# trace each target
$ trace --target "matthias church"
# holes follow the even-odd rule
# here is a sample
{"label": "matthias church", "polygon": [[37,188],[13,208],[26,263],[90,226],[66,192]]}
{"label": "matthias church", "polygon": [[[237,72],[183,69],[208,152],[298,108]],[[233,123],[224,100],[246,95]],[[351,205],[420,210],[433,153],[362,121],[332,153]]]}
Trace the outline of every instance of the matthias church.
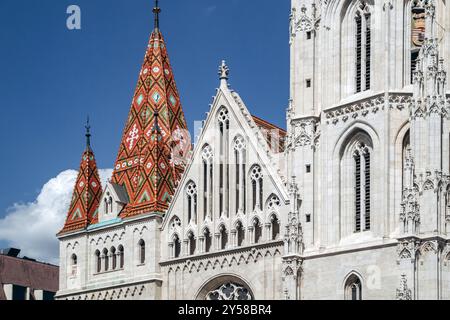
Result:
{"label": "matthias church", "polygon": [[252,300],[280,299],[295,300],[324,299],[344,300],[379,299],[450,299],[450,92],[447,82],[447,72],[450,68],[450,8],[447,0],[291,0],[291,12],[286,24],[290,50],[290,99],[285,102],[286,128],[280,128],[253,115],[229,80],[238,70],[230,70],[224,61],[219,65],[218,88],[197,140],[191,142],[165,40],[160,25],[160,9],[157,0],[154,10],[154,24],[115,160],[113,173],[106,186],[100,183],[88,125],[86,146],[65,222],[57,236],[60,243],[60,284],[56,299],[85,300],[123,299]]}

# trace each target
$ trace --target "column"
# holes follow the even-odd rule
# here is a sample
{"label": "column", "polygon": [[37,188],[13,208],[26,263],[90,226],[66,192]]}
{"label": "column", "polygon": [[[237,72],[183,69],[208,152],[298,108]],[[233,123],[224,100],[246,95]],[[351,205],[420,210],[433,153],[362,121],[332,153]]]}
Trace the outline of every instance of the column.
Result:
{"label": "column", "polygon": [[234,229],[232,230],[231,231],[231,247],[233,248],[237,247],[237,231],[238,230]]}

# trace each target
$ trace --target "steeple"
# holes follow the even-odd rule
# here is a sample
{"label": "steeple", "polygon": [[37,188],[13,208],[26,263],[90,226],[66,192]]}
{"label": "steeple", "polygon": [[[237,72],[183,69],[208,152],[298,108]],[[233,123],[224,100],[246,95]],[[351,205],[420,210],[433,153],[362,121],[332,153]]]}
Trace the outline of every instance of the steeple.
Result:
{"label": "steeple", "polygon": [[161,11],[158,4],[159,1],[157,0],[155,0],[155,7],[153,8],[154,18],[154,29],[157,30],[159,29],[159,14]]}
{"label": "steeple", "polygon": [[86,129],[86,135],[85,133],[86,139],[86,149],[90,149],[90,137],[91,139],[90,129],[89,116],[87,118],[87,122],[85,127]]}
{"label": "steeple", "polygon": [[133,216],[144,213],[164,213],[168,206],[177,184],[184,170],[185,158],[191,147],[188,130],[167,52],[166,45],[159,27],[159,15],[161,11],[156,0],[153,11],[155,15],[155,22],[138,80],[133,99],[125,126],[111,182],[123,186],[127,192],[130,201],[122,212],[121,217]]}
{"label": "steeple", "polygon": [[84,230],[88,225],[97,221],[97,212],[102,192],[102,188],[94,154],[90,145],[90,130],[89,119],[86,126],[86,148],[82,155],[82,157],[76,182],[72,195],[71,203],[63,229],[60,232],[60,234],[75,231]]}

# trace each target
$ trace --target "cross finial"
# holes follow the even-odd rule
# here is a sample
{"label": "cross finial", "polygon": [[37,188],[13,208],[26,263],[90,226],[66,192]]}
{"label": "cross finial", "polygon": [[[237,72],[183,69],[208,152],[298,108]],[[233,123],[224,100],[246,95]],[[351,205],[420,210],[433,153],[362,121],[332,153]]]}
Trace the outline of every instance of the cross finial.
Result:
{"label": "cross finial", "polygon": [[89,149],[90,147],[90,136],[91,138],[90,130],[91,126],[90,125],[89,116],[87,116],[87,121],[85,126],[86,130],[86,135],[85,133],[86,139],[86,148]]}
{"label": "cross finial", "polygon": [[220,81],[221,79],[221,84],[226,84],[228,79],[229,79],[229,68],[226,64],[225,60],[222,60],[222,62],[219,68],[219,72],[218,73]]}
{"label": "cross finial", "polygon": [[157,0],[155,0],[155,7],[153,8],[154,18],[154,27],[155,29],[159,29],[159,14],[161,11],[161,9],[159,7],[159,1]]}

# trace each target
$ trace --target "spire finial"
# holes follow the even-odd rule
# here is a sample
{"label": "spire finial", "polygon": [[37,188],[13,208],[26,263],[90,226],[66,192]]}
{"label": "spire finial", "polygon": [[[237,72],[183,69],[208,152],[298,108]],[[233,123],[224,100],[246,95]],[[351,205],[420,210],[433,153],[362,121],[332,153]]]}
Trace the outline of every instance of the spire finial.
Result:
{"label": "spire finial", "polygon": [[85,133],[86,139],[86,148],[89,149],[90,149],[90,136],[91,138],[90,130],[91,126],[90,125],[89,116],[87,116],[87,120],[85,128],[86,128],[86,135]]}
{"label": "spire finial", "polygon": [[227,85],[227,81],[229,78],[229,68],[226,63],[225,60],[222,60],[222,62],[219,68],[219,73],[218,71],[219,77],[219,78],[221,81],[221,85]]}
{"label": "spire finial", "polygon": [[155,7],[153,8],[154,18],[154,27],[156,30],[159,29],[159,14],[161,11],[161,9],[159,7],[159,1],[157,0],[155,0]]}
{"label": "spire finial", "polygon": [[225,60],[222,60],[222,62],[219,68],[219,76],[220,80],[228,80],[229,72],[229,68],[226,64]]}

